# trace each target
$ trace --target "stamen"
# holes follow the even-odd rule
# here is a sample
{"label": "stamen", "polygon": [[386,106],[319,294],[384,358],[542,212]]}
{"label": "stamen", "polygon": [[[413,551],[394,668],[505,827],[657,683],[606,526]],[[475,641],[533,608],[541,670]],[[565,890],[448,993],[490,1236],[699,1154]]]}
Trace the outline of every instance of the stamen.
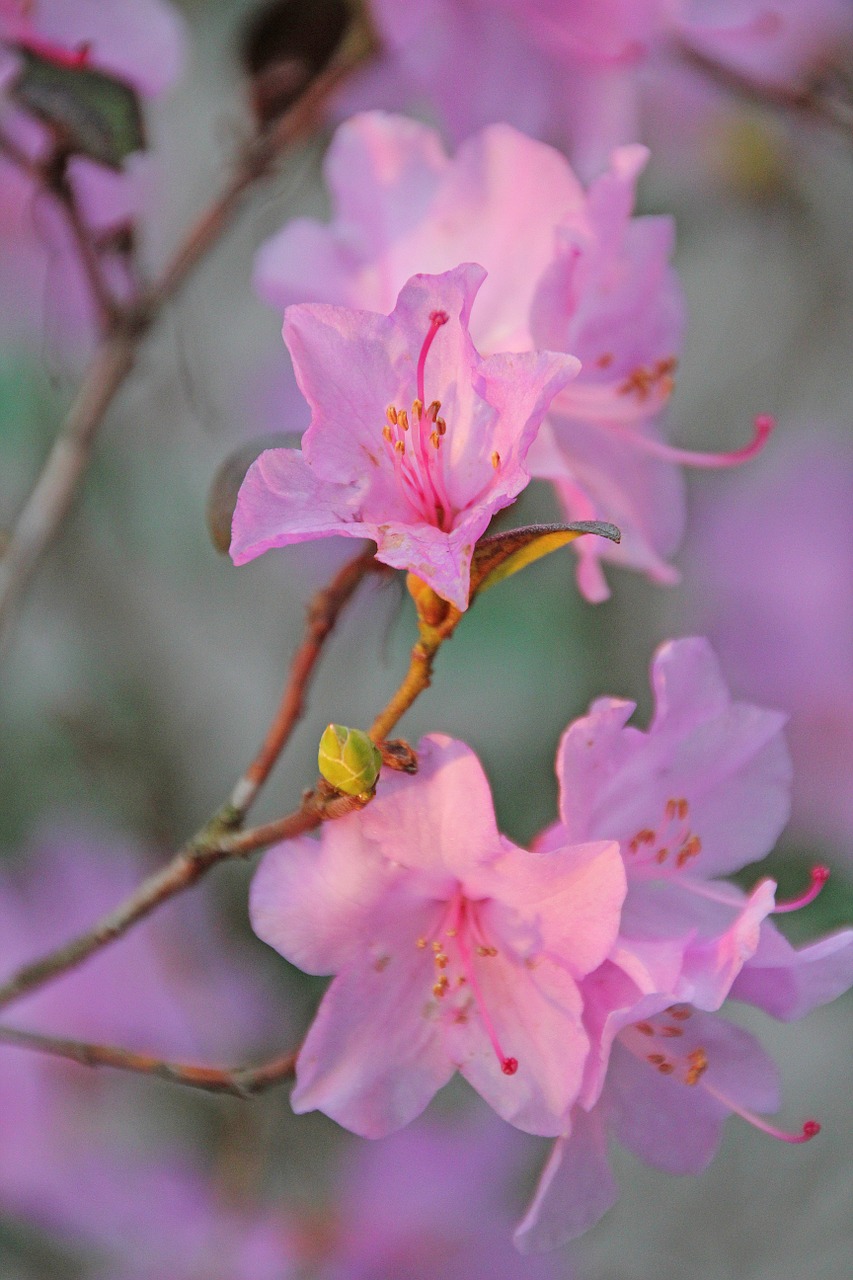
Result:
{"label": "stamen", "polygon": [[397,424],[398,416],[396,408],[392,405],[391,405],[386,408],[386,416],[390,425],[393,426]]}
{"label": "stamen", "polygon": [[653,456],[666,461],[699,468],[720,469],[738,466],[754,457],[762,450],[775,426],[775,421],[770,415],[760,415],[754,419],[754,438],[741,449],[720,453],[706,453],[676,448],[632,430],[626,430],[617,423],[610,424],[611,429],[622,436],[637,448]]}
{"label": "stamen", "polygon": [[821,1130],[821,1125],[817,1121],[810,1119],[804,1122],[799,1133],[791,1133],[773,1126],[750,1110],[735,1103],[729,1098],[712,1086],[703,1081],[702,1087],[732,1112],[738,1115],[759,1130],[779,1140],[792,1144],[800,1144],[812,1140]]}
{"label": "stamen", "polygon": [[500,467],[501,459],[500,455],[498,451],[493,451],[491,455],[491,462],[494,469],[496,470]]}
{"label": "stamen", "polygon": [[[497,1033],[486,1006],[474,968],[465,929],[461,927],[467,904],[458,890],[452,908],[451,927],[458,930],[457,942],[461,964],[465,977],[474,997],[484,1029],[501,1066],[502,1073],[513,1076],[518,1070],[518,1062],[516,1058],[507,1056],[503,1051],[498,1038]],[[497,950],[491,947],[491,953],[497,955]],[[473,932],[474,921],[472,917],[471,922]]]}
{"label": "stamen", "polygon": [[811,869],[809,886],[800,896],[785,902],[777,903],[773,909],[774,915],[798,910],[808,905],[816,899],[829,878],[830,874],[829,868],[819,864]]}

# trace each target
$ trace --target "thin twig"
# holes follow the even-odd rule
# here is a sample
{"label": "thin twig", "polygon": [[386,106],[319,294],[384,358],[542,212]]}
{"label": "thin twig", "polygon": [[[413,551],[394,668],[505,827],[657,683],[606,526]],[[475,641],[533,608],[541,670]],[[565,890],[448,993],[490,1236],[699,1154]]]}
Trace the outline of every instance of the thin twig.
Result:
{"label": "thin twig", "polygon": [[75,192],[65,173],[61,171],[48,188],[62,208],[77,250],[95,307],[101,336],[105,338],[111,334],[115,325],[121,324],[121,305],[113,294],[104,271],[102,259],[94,242],[90,229],[82,215]]}
{"label": "thin twig", "polygon": [[225,189],[191,227],[158,280],[141,300],[114,313],[106,336],[88,370],[76,400],[64,422],[37,481],[9,535],[0,562],[0,637],[9,625],[15,608],[46,549],[51,545],[73,501],[88,464],[95,437],[106,412],[133,367],[139,347],[167,303],[231,223],[248,190],[271,171],[278,157],[305,133],[318,116],[323,103],[351,71],[362,50],[318,76],[291,110],[267,127],[247,145]]}
{"label": "thin twig", "polygon": [[162,1079],[172,1083],[211,1093],[228,1094],[246,1099],[293,1079],[298,1051],[291,1051],[258,1065],[223,1069],[169,1061],[117,1047],[52,1036],[16,1028],[0,1026],[0,1041],[76,1062],[87,1067],[109,1067]]}
{"label": "thin twig", "polygon": [[235,823],[243,819],[282,752],[304,711],[307,691],[324,644],[340,614],[367,573],[384,569],[372,552],[366,552],[347,563],[324,589],[316,594],[309,605],[305,636],[290,665],[289,676],[278,710],[252,763],[233,789],[229,803]]}
{"label": "thin twig", "polygon": [[351,812],[357,802],[320,785],[305,796],[299,808],[281,819],[243,831],[238,830],[281,753],[304,707],[308,687],[324,644],[341,612],[366,574],[378,566],[370,553],[363,553],[343,567],[325,589],[317,593],[309,607],[305,637],[294,658],[276,716],[253,763],[232,790],[230,797],[165,866],[144,880],[134,893],[85,933],[18,970],[0,988],[0,1009],[83,962],[88,956],[122,936],[127,930],[169,899],[192,886],[212,867],[223,860],[246,857],[269,844],[313,830],[323,821]]}
{"label": "thin twig", "polygon": [[808,84],[800,88],[788,87],[754,79],[747,74],[714,59],[685,40],[679,40],[675,47],[680,58],[722,88],[756,104],[791,112],[818,120],[842,133],[848,142],[853,141],[853,110],[842,102],[819,92],[819,86]]}

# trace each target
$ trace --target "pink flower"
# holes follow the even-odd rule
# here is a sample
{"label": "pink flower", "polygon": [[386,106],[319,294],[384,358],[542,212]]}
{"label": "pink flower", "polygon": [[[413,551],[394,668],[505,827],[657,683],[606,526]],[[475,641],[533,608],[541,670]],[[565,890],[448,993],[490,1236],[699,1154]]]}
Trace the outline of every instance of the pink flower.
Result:
{"label": "pink flower", "polygon": [[773,1062],[749,1034],[714,1014],[729,994],[788,1021],[837,996],[853,983],[853,929],[841,932],[797,951],[777,932],[766,916],[809,904],[826,876],[819,868],[810,889],[793,903],[775,904],[775,883],[762,880],[749,896],[716,876],[729,874],[767,852],[786,820],[791,767],[781,735],[782,715],[732,701],[706,640],[671,641],[658,651],[651,671],[657,707],[647,733],[626,725],[634,704],[603,698],[565,732],[558,757],[562,821],[538,842],[541,849],[556,841],[619,838],[629,883],[619,936],[606,963],[583,980],[584,1022],[591,1044],[578,1101],[544,1171],[535,1199],[516,1236],[521,1248],[548,1247],[585,1231],[612,1205],[617,1194],[606,1153],[608,1129],[643,1161],[674,1173],[697,1173],[713,1159],[726,1117],[733,1112],[773,1136],[793,1143],[808,1140],[820,1127],[810,1121],[796,1134],[778,1130],[763,1117],[779,1108],[778,1076]]}
{"label": "pink flower", "polygon": [[420,769],[416,778],[384,777],[378,797],[362,812],[326,825],[320,842],[306,838],[279,845],[266,855],[252,885],[250,908],[255,932],[306,972],[336,974],[300,1053],[292,1102],[297,1112],[319,1109],[362,1136],[379,1137],[412,1121],[457,1069],[504,1119],[529,1132],[555,1134],[580,1087],[588,1040],[582,1026],[578,979],[601,963],[614,941],[624,889],[624,873],[615,843],[566,844],[542,856],[520,849],[498,833],[487,783],[475,755],[461,743],[439,736],[424,739],[419,749]]}
{"label": "pink flower", "polygon": [[818,842],[843,865],[853,868],[853,695],[851,689],[853,642],[853,503],[853,451],[848,432],[803,424],[794,429],[746,484],[732,480],[718,493],[706,495],[697,512],[697,536],[689,557],[690,579],[703,587],[690,593],[685,615],[708,632],[735,684],[749,695],[785,709],[790,715],[788,734],[794,765],[792,824],[797,840]]}
{"label": "pink flower", "polygon": [[416,271],[446,271],[465,259],[481,262],[489,273],[471,311],[471,331],[482,352],[542,349],[571,352],[583,362],[579,376],[558,394],[529,455],[531,474],[553,481],[570,520],[605,519],[621,527],[619,546],[596,539],[578,539],[579,585],[588,599],[602,600],[608,593],[599,557],[640,569],[659,582],[673,582],[677,575],[667,560],[681,540],[685,502],[680,465],[730,466],[750,456],[761,444],[767,427],[763,424],[753,445],[735,454],[699,455],[670,448],[662,437],[660,421],[671,392],[683,325],[682,296],[669,262],[674,230],[668,217],[632,217],[636,184],[648,155],[642,147],[615,150],[608,169],[585,191],[561,154],[500,124],[465,142],[451,160],[434,131],[408,120],[374,113],[358,117],[339,128],[325,163],[336,214],[328,226],[297,218],[266,244],[258,256],[255,279],[260,294],[280,309],[305,298],[389,311],[402,284]]}
{"label": "pink flower", "polygon": [[390,316],[324,305],[300,305],[287,310],[284,331],[301,389],[312,408],[312,420],[299,451],[273,449],[263,453],[250,469],[239,494],[233,525],[232,558],[240,565],[270,548],[332,535],[374,539],[381,562],[412,571],[463,611],[468,605],[470,568],[474,546],[495,512],[510,504],[530,480],[523,460],[551,399],[577,371],[575,358],[547,352],[479,356],[469,336],[469,312],[486,273],[473,263],[437,276],[416,275],[403,288]]}
{"label": "pink flower", "polygon": [[[782,734],[783,714],[732,701],[707,640],[695,638],[670,641],[659,649],[651,666],[656,709],[648,732],[628,725],[635,704],[612,698],[600,699],[564,733],[557,756],[561,820],[537,845],[608,838],[619,839],[629,886],[620,929],[619,959],[646,988],[661,984],[674,997],[711,1010],[719,1007],[746,958],[757,948],[761,920],[773,909],[775,884],[765,880],[749,895],[719,879],[762,857],[771,849],[788,817],[791,767]],[[657,974],[654,978],[639,977],[647,966]]]}
{"label": "pink flower", "polygon": [[459,141],[486,124],[503,119],[533,135],[564,145],[580,172],[594,174],[614,145],[643,139],[647,92],[668,81],[679,65],[678,43],[686,41],[713,59],[775,85],[798,87],[811,69],[818,68],[836,43],[853,31],[853,16],[844,0],[621,0],[465,0],[429,0],[406,6],[395,0],[371,0],[371,12],[383,42],[384,58],[343,101],[346,108],[381,104],[395,109],[414,102],[428,104],[452,139]]}

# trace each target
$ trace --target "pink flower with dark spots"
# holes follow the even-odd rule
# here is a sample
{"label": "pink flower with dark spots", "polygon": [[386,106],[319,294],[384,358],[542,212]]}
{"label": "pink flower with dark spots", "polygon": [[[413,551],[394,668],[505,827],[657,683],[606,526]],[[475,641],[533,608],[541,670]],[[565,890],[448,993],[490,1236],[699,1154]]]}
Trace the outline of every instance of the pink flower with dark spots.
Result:
{"label": "pink flower with dark spots", "polygon": [[410,120],[372,112],[341,125],[327,154],[326,175],[335,210],[330,224],[294,219],[259,251],[254,279],[259,293],[278,309],[307,299],[389,311],[406,280],[418,271],[447,271],[461,261],[480,261],[488,273],[470,313],[471,334],[481,353],[540,349],[572,353],[582,362],[579,375],[556,395],[528,458],[531,475],[553,482],[569,520],[609,520],[622,530],[618,546],[598,539],[578,539],[579,585],[586,598],[599,601],[608,595],[601,558],[645,572],[656,582],[673,582],[677,576],[669,561],[680,540],[684,522],[683,466],[733,466],[751,456],[763,443],[769,424],[762,419],[752,446],[730,454],[699,454],[674,448],[664,439],[663,422],[682,345],[683,302],[671,263],[674,227],[669,217],[633,215],[637,182],[649,155],[643,147],[629,146],[614,150],[606,170],[585,189],[561,154],[500,123],[467,140],[451,158],[435,131]]}
{"label": "pink flower with dark spots", "polygon": [[579,980],[602,962],[616,939],[625,877],[616,843],[604,841],[559,847],[544,855],[519,848],[498,833],[486,779],[474,754],[461,743],[436,735],[420,743],[418,776],[383,778],[378,797],[364,810],[324,826],[320,843],[310,837],[285,843],[268,852],[252,884],[250,910],[255,932],[289,960],[310,973],[335,974],[300,1053],[292,1102],[297,1113],[319,1109],[362,1136],[381,1137],[413,1120],[457,1069],[505,1120],[529,1132],[556,1135],[580,1088],[589,1041],[582,1025]]}
{"label": "pink flower with dark spots", "polygon": [[768,854],[788,818],[792,769],[782,732],[784,715],[732,700],[710,646],[701,638],[670,641],[659,649],[651,668],[656,710],[647,732],[628,724],[634,703],[603,697],[566,730],[557,753],[561,822],[539,839],[538,848],[553,842],[611,838],[619,840],[629,886],[620,931],[619,958],[645,990],[661,989],[708,1010],[720,1007],[744,961],[756,949],[762,920],[774,909],[775,883],[765,879],[748,895],[721,878]]}
{"label": "pink flower with dark spots", "polygon": [[552,398],[577,372],[578,362],[571,356],[547,352],[499,353],[484,359],[477,353],[469,333],[470,311],[486,273],[476,264],[465,264],[438,276],[415,275],[403,288],[390,316],[325,305],[293,306],[286,312],[284,336],[293,358],[299,384],[313,412],[301,451],[274,449],[263,453],[250,469],[240,491],[233,522],[231,557],[239,565],[274,547],[332,535],[373,539],[381,562],[413,572],[459,609],[467,609],[472,552],[495,512],[510,504],[529,481],[525,456]]}

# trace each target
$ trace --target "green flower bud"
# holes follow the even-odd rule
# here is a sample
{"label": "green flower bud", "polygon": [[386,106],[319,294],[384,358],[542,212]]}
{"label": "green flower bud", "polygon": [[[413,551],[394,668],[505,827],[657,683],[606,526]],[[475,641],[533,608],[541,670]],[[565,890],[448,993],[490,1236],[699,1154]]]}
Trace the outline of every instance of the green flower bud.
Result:
{"label": "green flower bud", "polygon": [[382,755],[365,732],[331,723],[323,733],[319,744],[318,759],[319,770],[324,779],[339,791],[354,796],[372,792],[380,771]]}

